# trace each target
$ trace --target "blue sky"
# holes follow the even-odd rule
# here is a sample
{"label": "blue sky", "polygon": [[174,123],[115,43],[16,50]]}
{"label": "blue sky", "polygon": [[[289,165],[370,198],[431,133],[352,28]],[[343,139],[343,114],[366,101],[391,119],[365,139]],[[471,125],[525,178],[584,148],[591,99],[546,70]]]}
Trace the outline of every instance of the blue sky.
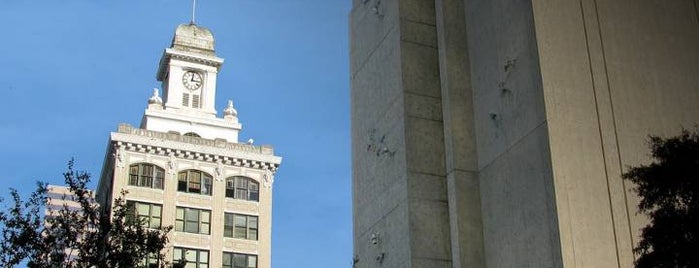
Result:
{"label": "blue sky", "polygon": [[[217,56],[226,59],[218,79],[217,108],[221,113],[228,98],[233,99],[243,127],[239,140],[254,138],[256,144],[273,144],[276,153],[284,158],[274,184],[273,239],[273,264],[274,268],[319,267],[348,267],[352,257],[351,178],[349,145],[348,16],[351,0],[198,0],[196,23],[212,30],[216,39]],[[190,22],[191,0],[108,1],[102,0],[39,1],[0,0],[0,24],[3,28],[0,40],[0,114],[0,166],[3,170],[2,183],[25,192],[32,191],[36,179],[59,185],[68,160],[74,156],[78,169],[89,171],[95,178],[99,175],[109,134],[122,122],[138,126],[153,87],[159,87],[155,74],[163,49],[168,47],[177,24]]]}

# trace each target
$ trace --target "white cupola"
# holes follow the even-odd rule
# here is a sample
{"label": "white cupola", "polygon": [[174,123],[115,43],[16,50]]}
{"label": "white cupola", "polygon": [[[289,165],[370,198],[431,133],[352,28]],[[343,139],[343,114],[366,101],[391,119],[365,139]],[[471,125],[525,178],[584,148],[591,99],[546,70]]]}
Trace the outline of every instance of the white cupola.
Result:
{"label": "white cupola", "polygon": [[223,63],[223,59],[216,56],[214,46],[214,37],[210,30],[192,23],[178,25],[170,47],[165,49],[160,61],[156,77],[162,84],[163,97],[161,101],[156,90],[150,100],[141,124],[141,128],[164,132],[177,132],[181,134],[195,134],[200,137],[210,139],[225,139],[230,142],[237,142],[238,133],[242,127],[237,121],[237,112],[233,115],[226,111],[225,118],[217,118],[217,112],[215,108],[216,86],[217,75]]}

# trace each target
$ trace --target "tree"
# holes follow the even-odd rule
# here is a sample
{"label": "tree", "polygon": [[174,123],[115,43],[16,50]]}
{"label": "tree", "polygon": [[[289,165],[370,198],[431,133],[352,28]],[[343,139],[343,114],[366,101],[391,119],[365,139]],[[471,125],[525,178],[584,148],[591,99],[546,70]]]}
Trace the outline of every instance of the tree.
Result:
{"label": "tree", "polygon": [[126,204],[124,191],[114,201],[110,211],[104,210],[94,202],[93,192],[86,188],[91,176],[84,172],[76,172],[73,168],[74,160],[68,162],[68,170],[63,174],[71,195],[63,198],[70,198],[79,205],[79,209],[71,208],[65,205],[59,209],[46,208],[49,198],[46,183],[37,183],[37,189],[24,200],[16,189],[10,189],[11,205],[5,210],[0,212],[0,267],[12,267],[26,260],[29,267],[143,267],[141,261],[149,256],[158,260],[162,268],[168,263],[164,260],[163,248],[168,244],[167,234],[172,228],[147,229],[133,213],[133,209]]}
{"label": "tree", "polygon": [[650,146],[654,163],[631,168],[627,173],[623,174],[623,178],[634,183],[634,191],[640,196],[639,212],[647,215],[650,219],[650,223],[642,229],[641,239],[633,251],[639,256],[635,263],[636,267],[699,267],[699,134],[683,130],[680,136],[668,138],[663,138],[656,136],[650,136]]}

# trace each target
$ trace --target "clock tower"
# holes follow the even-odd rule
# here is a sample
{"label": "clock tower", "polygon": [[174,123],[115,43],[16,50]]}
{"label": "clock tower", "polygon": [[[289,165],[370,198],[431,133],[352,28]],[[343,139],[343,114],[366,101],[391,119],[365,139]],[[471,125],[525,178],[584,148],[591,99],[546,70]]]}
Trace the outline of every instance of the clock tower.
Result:
{"label": "clock tower", "polygon": [[[143,115],[140,127],[122,124],[110,136],[96,197],[102,208],[107,212],[111,210],[113,200],[125,190],[127,203],[148,228],[174,227],[168,235],[169,243],[163,253],[166,260],[176,263],[186,261],[186,267],[226,267],[271,268],[272,187],[275,173],[282,160],[270,145],[254,145],[250,142],[238,143],[238,135],[241,128],[233,103],[229,100],[220,117],[215,109],[216,79],[223,62],[215,53],[213,35],[209,29],[190,23],[177,26],[171,45],[162,54],[156,77],[163,84],[154,90]],[[142,260],[142,267],[158,267],[158,261],[150,257]]]}
{"label": "clock tower", "polygon": [[156,88],[145,112],[141,125],[143,129],[167,132],[175,132],[210,139],[224,139],[230,142],[238,142],[238,133],[242,127],[238,121],[236,112],[230,100],[222,118],[217,118],[217,112],[215,108],[216,81],[218,72],[223,64],[223,59],[215,55],[213,35],[209,29],[191,23],[178,25],[170,47],[165,49],[160,62],[156,77],[162,84],[163,98],[160,97]]}

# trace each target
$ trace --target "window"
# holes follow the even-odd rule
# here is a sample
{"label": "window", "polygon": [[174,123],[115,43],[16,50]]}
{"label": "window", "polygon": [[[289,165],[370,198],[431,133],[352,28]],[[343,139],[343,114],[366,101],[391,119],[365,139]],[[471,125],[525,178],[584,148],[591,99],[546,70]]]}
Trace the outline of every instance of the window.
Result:
{"label": "window", "polygon": [[253,240],[258,240],[258,217],[256,216],[229,213],[225,213],[224,218],[224,237],[228,237],[244,239]]}
{"label": "window", "polygon": [[196,170],[187,170],[178,173],[178,191],[182,192],[203,194],[204,195],[211,195],[212,185],[212,176],[204,172]]}
{"label": "window", "polygon": [[226,197],[245,200],[255,201],[259,201],[259,183],[250,178],[240,176],[237,176],[226,179]]}
{"label": "window", "polygon": [[127,201],[127,206],[132,213],[127,214],[127,220],[133,220],[137,219],[144,226],[150,228],[161,228],[162,206],[158,204],[142,203],[144,202]]}
{"label": "window", "polygon": [[203,234],[210,234],[210,224],[211,214],[209,210],[204,210],[191,208],[177,207],[176,210],[176,220],[175,229],[176,231],[192,233]]}
{"label": "window", "polygon": [[129,178],[129,185],[152,188],[159,189],[163,189],[163,185],[164,177],[165,172],[164,169],[154,165],[145,163],[141,163],[137,164],[130,165]]}
{"label": "window", "polygon": [[194,137],[199,137],[201,136],[193,132],[188,132],[184,134],[183,135],[183,136]]}
{"label": "window", "polygon": [[189,94],[187,93],[183,93],[182,105],[186,107],[190,106],[189,105]]}
{"label": "window", "polygon": [[257,255],[252,255],[236,253],[232,253],[224,252],[223,255],[223,259],[222,268],[257,268]]}
{"label": "window", "polygon": [[159,264],[158,256],[154,253],[150,253],[143,259],[139,262],[139,267],[154,268],[158,268],[160,267]]}
{"label": "window", "polygon": [[196,94],[193,95],[192,103],[192,107],[195,108],[200,108],[200,96]]}
{"label": "window", "polygon": [[175,247],[173,251],[173,263],[178,263],[186,260],[185,268],[209,268],[209,251],[206,250],[194,249]]}
{"label": "window", "polygon": [[187,107],[197,108],[201,108],[201,98],[199,94],[195,94],[183,93],[182,98],[182,106]]}

